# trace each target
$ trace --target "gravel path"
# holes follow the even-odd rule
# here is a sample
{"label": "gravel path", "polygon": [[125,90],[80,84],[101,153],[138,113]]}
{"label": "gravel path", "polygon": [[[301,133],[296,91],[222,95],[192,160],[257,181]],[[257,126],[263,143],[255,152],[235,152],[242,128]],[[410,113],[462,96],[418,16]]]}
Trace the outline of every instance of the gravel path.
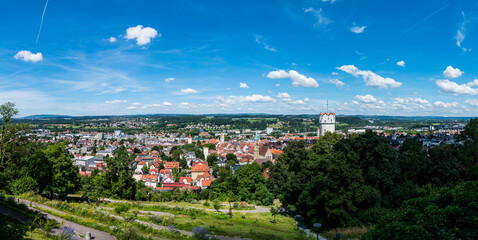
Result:
{"label": "gravel path", "polygon": [[[54,211],[60,214],[65,214],[64,212],[54,209],[44,205],[33,202],[32,201],[32,206],[27,208],[34,210],[40,211],[47,219],[52,219],[58,222],[59,223],[63,222],[63,225],[74,229],[76,233],[82,235],[82,236],[86,236],[86,232],[90,232],[92,237],[92,239],[101,240],[116,240],[116,238],[107,233],[75,223],[50,214],[37,209],[33,208],[32,207],[39,207],[40,208],[49,210]],[[25,200],[21,199],[15,199],[21,203],[26,204],[24,205],[29,206],[30,202],[30,201]]]}

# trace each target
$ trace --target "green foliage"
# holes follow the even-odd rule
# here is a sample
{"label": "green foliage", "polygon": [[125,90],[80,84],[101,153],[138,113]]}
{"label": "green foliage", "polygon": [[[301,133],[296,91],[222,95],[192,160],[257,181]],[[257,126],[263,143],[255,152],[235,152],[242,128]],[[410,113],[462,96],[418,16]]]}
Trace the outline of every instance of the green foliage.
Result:
{"label": "green foliage", "polygon": [[478,181],[462,182],[452,189],[444,189],[437,192],[430,193],[426,196],[412,199],[407,201],[397,210],[383,217],[374,228],[362,236],[362,239],[466,239],[475,239],[478,234]]}
{"label": "green foliage", "polygon": [[216,211],[219,211],[221,203],[218,199],[214,199],[212,203],[213,206]]}
{"label": "green foliage", "polygon": [[219,160],[217,154],[215,153],[213,153],[208,156],[207,157],[207,161],[209,166],[215,166],[217,161]]}
{"label": "green foliage", "polygon": [[0,239],[4,239],[19,240],[24,239],[25,236],[27,231],[27,227],[24,225],[9,217],[2,214],[0,214]]}
{"label": "green foliage", "polygon": [[27,175],[28,176],[22,176],[21,178],[17,179],[16,179],[9,184],[9,189],[12,193],[16,195],[31,191],[35,191],[38,189],[38,185],[36,181],[31,177]]}
{"label": "green foliage", "polygon": [[128,212],[130,208],[130,206],[126,204],[119,204],[121,205],[117,205],[114,209],[114,211],[116,214],[120,214],[124,212]]}
{"label": "green foliage", "polygon": [[[342,140],[337,134],[327,134],[319,139],[317,143],[307,150],[303,142],[292,142],[284,150],[270,170],[267,185],[271,192],[280,199],[285,206],[290,206],[299,212],[308,223],[319,222],[327,229],[339,227],[360,226],[374,224],[380,217],[385,215],[405,201],[420,195],[420,188],[429,184],[439,187],[451,186],[467,180],[478,179],[478,172],[476,159],[478,159],[478,146],[472,137],[467,137],[463,145],[453,144],[436,146],[427,152],[422,150],[422,143],[414,139],[407,139],[398,151],[394,150],[383,136],[369,131]],[[474,130],[469,130],[468,136],[472,136]],[[466,129],[475,129],[468,125]],[[471,120],[469,125],[475,124]]]}

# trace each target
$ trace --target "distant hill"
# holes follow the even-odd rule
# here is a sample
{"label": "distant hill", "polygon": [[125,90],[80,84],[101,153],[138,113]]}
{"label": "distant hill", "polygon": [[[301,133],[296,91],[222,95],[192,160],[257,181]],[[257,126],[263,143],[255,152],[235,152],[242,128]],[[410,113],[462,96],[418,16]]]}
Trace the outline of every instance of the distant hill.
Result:
{"label": "distant hill", "polygon": [[46,114],[39,114],[41,115],[36,115],[26,116],[19,119],[47,119],[64,118],[71,118],[71,116],[65,115]]}

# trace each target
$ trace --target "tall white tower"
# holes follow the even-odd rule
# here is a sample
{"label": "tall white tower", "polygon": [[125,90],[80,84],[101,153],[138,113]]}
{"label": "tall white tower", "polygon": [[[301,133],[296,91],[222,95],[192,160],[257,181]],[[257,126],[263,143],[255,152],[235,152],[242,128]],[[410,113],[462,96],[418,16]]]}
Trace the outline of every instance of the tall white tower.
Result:
{"label": "tall white tower", "polygon": [[319,135],[322,136],[326,133],[324,132],[330,132],[334,133],[335,131],[335,113],[331,112],[327,112],[323,113],[320,113],[319,124]]}

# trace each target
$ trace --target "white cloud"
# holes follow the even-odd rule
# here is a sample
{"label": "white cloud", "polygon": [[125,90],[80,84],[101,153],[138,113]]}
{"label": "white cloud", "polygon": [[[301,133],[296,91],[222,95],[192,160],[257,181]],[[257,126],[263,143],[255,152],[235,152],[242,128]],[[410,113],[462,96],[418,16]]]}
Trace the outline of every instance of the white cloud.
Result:
{"label": "white cloud", "polygon": [[175,80],[175,79],[171,77],[172,78],[167,78],[163,81],[167,82],[171,82]]}
{"label": "white cloud", "polygon": [[281,85],[277,83],[275,86],[278,87]]}
{"label": "white cloud", "polygon": [[114,37],[111,37],[107,40],[111,43],[113,43],[117,41],[118,40]]}
{"label": "white cloud", "polygon": [[326,17],[322,14],[322,9],[320,8],[317,10],[311,7],[304,10],[304,13],[309,13],[309,12],[313,13],[316,18],[317,18],[317,22],[314,25],[315,27],[319,27],[324,25],[331,24],[333,21]]}
{"label": "white cloud", "polygon": [[333,72],[330,74],[334,75],[338,75],[338,73],[337,72]]}
{"label": "white cloud", "polygon": [[276,100],[269,96],[267,96],[252,94],[254,95],[246,96],[229,96],[225,98],[221,96],[216,97],[216,102],[221,105],[223,106],[228,105],[240,103],[263,103],[276,102],[274,101]]}
{"label": "white cloud", "polygon": [[353,27],[351,27],[350,30],[351,32],[359,34],[364,32],[364,28],[365,30],[366,26],[360,26],[362,27],[355,26]]}
{"label": "white cloud", "polygon": [[331,79],[329,80],[328,81],[328,82],[333,84],[337,86],[335,87],[340,87],[344,86],[344,82],[341,81],[337,79]]}
{"label": "white cloud", "polygon": [[43,57],[41,52],[34,54],[31,52],[27,50],[21,50],[13,57],[18,60],[18,59],[22,60],[26,62],[38,62],[43,60]]}
{"label": "white cloud", "polygon": [[276,48],[271,46],[266,42],[268,40],[266,39],[265,39],[261,36],[255,36],[255,39],[256,43],[257,43],[265,48],[265,49],[273,52],[277,52],[277,49]]}
{"label": "white cloud", "polygon": [[377,102],[377,99],[373,96],[369,94],[365,95],[356,95],[354,98],[364,103],[373,103]]}
{"label": "white cloud", "polygon": [[443,72],[444,76],[451,79],[453,78],[457,78],[461,76],[464,72],[457,68],[453,68],[452,66],[448,66]]}
{"label": "white cloud", "polygon": [[106,104],[114,104],[125,103],[128,101],[126,100],[112,100],[110,101],[105,101]]}
{"label": "white cloud", "polygon": [[436,101],[434,104],[435,106],[443,108],[456,108],[458,105],[459,104],[455,102],[451,103],[447,103],[440,101]]}
{"label": "white cloud", "polygon": [[472,106],[477,107],[478,107],[478,99],[469,99],[465,101],[464,102]]}
{"label": "white cloud", "polygon": [[249,88],[249,86],[245,83],[240,82],[240,88]]}
{"label": "white cloud", "polygon": [[337,0],[322,0],[322,2],[330,2],[332,4]]}
{"label": "white cloud", "polygon": [[267,74],[267,78],[276,79],[284,78],[288,78],[293,81],[292,82],[292,86],[296,87],[300,86],[301,87],[318,87],[319,85],[315,79],[308,77],[305,76],[293,70],[291,70],[287,72],[283,70],[278,70],[276,71],[272,71]]}
{"label": "white cloud", "polygon": [[405,65],[405,62],[402,60],[400,61],[399,61],[395,64],[402,67],[406,66]]}
{"label": "white cloud", "polygon": [[478,79],[474,79],[474,81],[470,82],[469,82],[465,85],[472,87],[478,87]]}
{"label": "white cloud", "polygon": [[291,96],[287,93],[281,93],[279,92],[277,96],[279,98],[283,98],[281,99],[286,98],[291,98]]}
{"label": "white cloud", "polygon": [[136,107],[135,106],[131,106],[126,108],[131,110],[132,109],[136,109]]}
{"label": "white cloud", "polygon": [[360,70],[353,65],[344,65],[340,67],[337,67],[337,69],[345,72],[354,76],[354,77],[358,77],[361,76],[365,82],[366,86],[378,88],[386,88],[390,87],[395,88],[399,87],[403,84],[400,82],[398,82],[391,78],[385,78],[369,70],[366,71]]}
{"label": "white cloud", "polygon": [[297,64],[295,63],[290,64],[293,66],[297,66]]}
{"label": "white cloud", "polygon": [[291,104],[300,105],[307,104],[302,100],[298,100],[290,102]]}
{"label": "white cloud", "polygon": [[463,20],[463,21],[455,36],[456,41],[456,45],[462,49],[462,50],[466,52],[467,50],[466,48],[462,47],[462,44],[461,44],[465,38],[465,33],[466,29],[465,28],[466,18],[464,12],[462,12]]}
{"label": "white cloud", "polygon": [[309,98],[305,97],[304,100],[305,102],[309,102],[311,100]]}
{"label": "white cloud", "polygon": [[131,103],[133,104],[131,105],[138,106],[142,104],[138,102],[134,102],[135,103]]}
{"label": "white cloud", "polygon": [[172,106],[173,104],[169,102],[164,101],[162,104],[165,106]]}
{"label": "white cloud", "polygon": [[478,80],[475,79],[475,81],[460,85],[455,82],[446,79],[444,80],[437,80],[435,84],[439,87],[442,92],[448,93],[456,95],[477,95],[478,93],[478,89],[471,88],[477,86],[478,86]]}
{"label": "white cloud", "polygon": [[139,25],[135,27],[131,27],[127,29],[125,38],[129,40],[134,39],[136,40],[136,44],[141,46],[147,44],[151,42],[151,39],[153,39],[156,37],[160,37],[161,35],[154,29],[150,27],[145,28],[141,25]]}
{"label": "white cloud", "polygon": [[191,88],[187,88],[185,89],[181,89],[181,92],[184,94],[192,94],[197,93],[197,90]]}

